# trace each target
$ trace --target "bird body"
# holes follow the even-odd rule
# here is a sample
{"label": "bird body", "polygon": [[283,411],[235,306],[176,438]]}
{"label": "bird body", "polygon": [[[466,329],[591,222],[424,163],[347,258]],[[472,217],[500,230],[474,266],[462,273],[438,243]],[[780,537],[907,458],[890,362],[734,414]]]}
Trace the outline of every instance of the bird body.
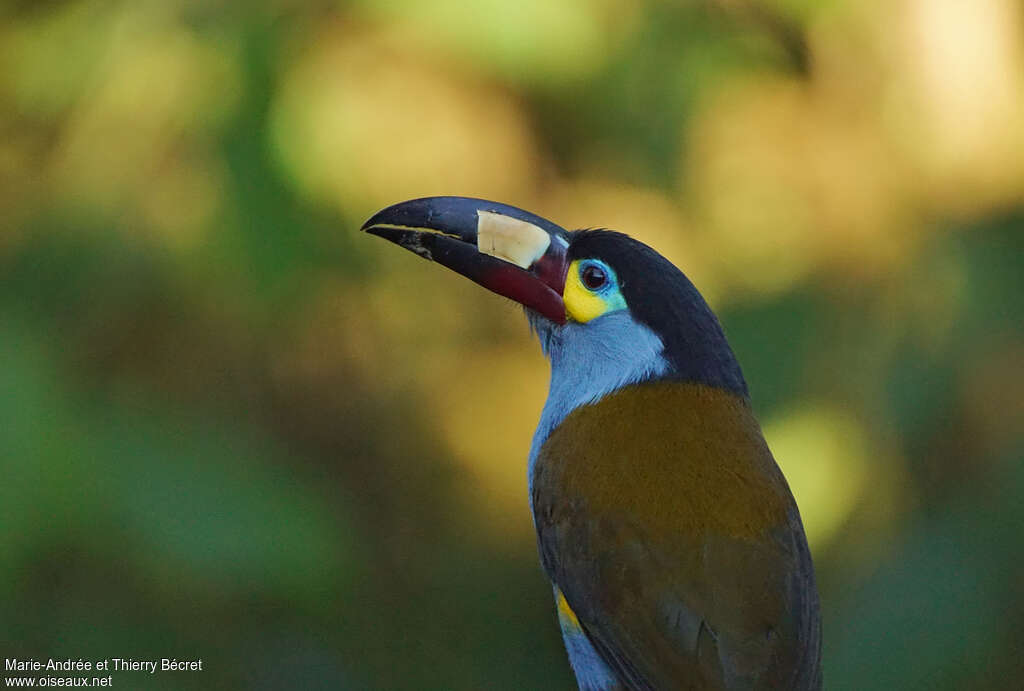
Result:
{"label": "bird body", "polygon": [[[594,656],[579,655],[573,660],[581,688],[661,689],[666,688],[814,688],[817,672],[817,602],[807,595],[813,588],[809,554],[791,494],[767,447],[747,401],[730,393],[689,382],[659,381],[630,385],[573,411],[543,443],[532,474],[532,503],[543,565],[573,617],[561,617],[564,638],[573,639],[581,629],[606,667],[593,664]],[[590,678],[605,679],[604,685],[588,682]]]}
{"label": "bird body", "polygon": [[443,197],[409,201],[380,211],[363,226],[522,304],[552,366],[549,392],[531,448],[528,469],[530,499],[542,565],[553,586],[559,623],[580,690],[586,691],[677,689],[820,689],[820,619],[812,562],[796,503],[753,414],[745,380],[716,317],[684,274],[654,250],[623,234],[606,231],[569,231],[514,207],[474,199]]}

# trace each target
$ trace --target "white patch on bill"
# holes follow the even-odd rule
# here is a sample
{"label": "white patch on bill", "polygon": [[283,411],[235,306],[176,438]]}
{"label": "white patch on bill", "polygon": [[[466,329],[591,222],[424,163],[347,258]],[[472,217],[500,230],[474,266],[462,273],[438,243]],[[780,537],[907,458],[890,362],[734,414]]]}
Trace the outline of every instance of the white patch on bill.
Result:
{"label": "white patch on bill", "polygon": [[545,253],[551,242],[551,236],[545,231],[532,223],[490,211],[478,211],[477,243],[479,252],[493,256],[521,267],[527,269]]}

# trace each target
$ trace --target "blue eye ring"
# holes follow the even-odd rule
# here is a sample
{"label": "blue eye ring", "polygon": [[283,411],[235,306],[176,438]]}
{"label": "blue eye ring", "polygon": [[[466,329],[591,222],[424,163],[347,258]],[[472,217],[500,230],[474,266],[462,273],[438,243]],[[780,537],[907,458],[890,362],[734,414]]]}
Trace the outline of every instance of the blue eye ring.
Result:
{"label": "blue eye ring", "polygon": [[588,290],[595,293],[601,292],[605,292],[609,287],[614,285],[616,281],[615,275],[611,268],[602,262],[597,260],[585,260],[579,264],[579,279],[583,286]]}

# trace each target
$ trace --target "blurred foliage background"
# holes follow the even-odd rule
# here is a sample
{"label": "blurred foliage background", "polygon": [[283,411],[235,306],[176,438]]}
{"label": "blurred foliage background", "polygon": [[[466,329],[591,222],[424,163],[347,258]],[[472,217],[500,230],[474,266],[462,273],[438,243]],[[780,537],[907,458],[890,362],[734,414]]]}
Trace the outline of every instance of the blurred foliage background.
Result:
{"label": "blurred foliage background", "polygon": [[546,390],[547,367],[517,307],[356,229],[379,206],[436,193],[481,196],[528,208],[568,227],[609,226],[659,247],[691,276],[718,311],[743,365],[766,433],[802,507],[818,570],[825,617],[825,668],[827,689],[1013,689],[1024,675],[1024,41],[1024,6],[1013,0],[518,0],[382,0],[240,3],[205,0],[20,0],[0,6],[0,649],[9,657],[203,657],[206,672],[146,678],[115,673],[114,686],[155,688],[572,689],[547,583],[538,566],[525,492],[525,456]]}

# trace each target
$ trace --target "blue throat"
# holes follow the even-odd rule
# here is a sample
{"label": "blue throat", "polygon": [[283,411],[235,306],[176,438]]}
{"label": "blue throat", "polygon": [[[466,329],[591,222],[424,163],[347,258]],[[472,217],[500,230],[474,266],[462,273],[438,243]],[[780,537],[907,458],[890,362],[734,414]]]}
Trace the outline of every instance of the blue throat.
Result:
{"label": "blue throat", "polygon": [[671,365],[664,356],[664,346],[659,336],[646,326],[636,321],[626,309],[603,315],[585,324],[572,322],[559,326],[534,315],[529,315],[531,326],[539,337],[543,351],[552,364],[548,396],[532,441],[529,457],[528,472],[532,510],[532,480],[535,463],[541,448],[552,430],[570,413],[579,406],[596,402],[606,395],[630,384],[661,377],[669,371]]}

